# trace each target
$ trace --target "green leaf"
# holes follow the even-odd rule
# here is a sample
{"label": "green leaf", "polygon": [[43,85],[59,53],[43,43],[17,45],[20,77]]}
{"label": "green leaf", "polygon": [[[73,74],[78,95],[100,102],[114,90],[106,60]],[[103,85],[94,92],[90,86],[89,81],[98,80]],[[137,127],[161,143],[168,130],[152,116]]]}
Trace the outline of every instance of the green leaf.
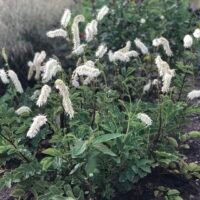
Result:
{"label": "green leaf", "polygon": [[76,141],[74,146],[73,146],[71,151],[72,155],[72,158],[77,158],[75,157],[79,156],[85,152],[87,148],[87,141],[77,140],[79,141]]}
{"label": "green leaf", "polygon": [[178,148],[178,144],[176,139],[172,137],[169,137],[167,138],[170,144],[176,148]]}
{"label": "green leaf", "polygon": [[62,154],[60,151],[54,148],[49,148],[45,150],[41,153],[43,153],[51,156],[61,156]]}
{"label": "green leaf", "polygon": [[94,144],[93,147],[100,151],[104,154],[112,156],[117,156],[114,152],[105,145],[103,144]]}
{"label": "green leaf", "polygon": [[3,145],[5,146],[0,146],[0,154],[2,154],[9,150],[9,149],[13,147],[9,145]]}
{"label": "green leaf", "polygon": [[167,194],[169,196],[175,195],[179,195],[181,193],[179,191],[175,189],[172,189],[168,191]]}
{"label": "green leaf", "polygon": [[53,157],[47,157],[43,159],[42,159],[40,163],[42,166],[42,168],[45,172],[48,168],[49,169],[50,166],[53,165],[54,159]]}
{"label": "green leaf", "polygon": [[97,144],[110,141],[111,140],[118,138],[123,136],[123,134],[104,134],[106,135],[101,135],[96,137],[93,141],[93,144]]}

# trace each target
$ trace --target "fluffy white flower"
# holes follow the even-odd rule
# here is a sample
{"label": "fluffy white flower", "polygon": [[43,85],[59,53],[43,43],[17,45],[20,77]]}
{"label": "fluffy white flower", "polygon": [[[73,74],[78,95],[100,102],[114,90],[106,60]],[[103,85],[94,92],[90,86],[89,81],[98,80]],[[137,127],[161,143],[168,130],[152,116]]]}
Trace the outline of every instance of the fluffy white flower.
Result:
{"label": "fluffy white flower", "polygon": [[33,63],[36,65],[41,65],[44,60],[45,60],[46,56],[47,56],[45,51],[41,51],[40,53],[36,53],[36,54],[34,58]]}
{"label": "fluffy white flower", "polygon": [[152,120],[147,114],[143,113],[138,113],[137,116],[137,118],[141,120],[147,127],[152,125]]}
{"label": "fluffy white flower", "polygon": [[148,92],[150,90],[152,83],[152,81],[150,79],[147,84],[143,87],[143,92],[144,94]]}
{"label": "fluffy white flower", "polygon": [[186,48],[190,48],[193,44],[193,37],[192,39],[191,35],[186,35],[183,40],[184,42],[184,47]]}
{"label": "fluffy white flower", "polygon": [[142,24],[146,23],[146,19],[142,18],[140,20],[141,25]]}
{"label": "fluffy white flower", "polygon": [[72,31],[73,39],[73,43],[74,45],[73,50],[76,50],[80,45],[80,41],[79,28],[79,24],[80,22],[84,22],[85,21],[85,17],[82,15],[78,15],[74,18],[71,30]]}
{"label": "fluffy white flower", "polygon": [[139,54],[135,51],[130,51],[131,46],[131,42],[129,40],[126,44],[126,46],[114,52],[111,51],[111,49],[108,53],[108,55],[110,62],[122,61],[123,62],[129,62],[131,57],[138,57]]}
{"label": "fluffy white flower", "polygon": [[130,51],[131,45],[131,41],[127,41],[125,47],[122,48],[117,51],[119,51],[123,53],[126,53]]}
{"label": "fluffy white flower", "polygon": [[44,115],[39,115],[33,118],[33,122],[30,127],[27,133],[27,137],[32,138],[34,138],[40,130],[41,127],[45,124],[46,124],[47,120],[47,117]]}
{"label": "fluffy white flower", "polygon": [[24,92],[21,84],[16,73],[12,70],[8,70],[8,75],[15,87],[15,88],[17,91],[18,92],[22,94]]}
{"label": "fluffy white flower", "polygon": [[35,55],[34,60],[33,58],[33,63],[35,71],[35,80],[39,80],[41,71],[41,65],[44,60],[45,60],[46,56],[47,56],[45,51],[41,51],[39,54],[38,51]]}
{"label": "fluffy white flower", "polygon": [[52,59],[49,59],[45,65],[44,67],[43,65],[43,70],[42,81],[43,83],[47,83],[49,81],[54,77],[55,77],[58,72],[62,71],[62,68],[60,64],[57,60],[50,58]]}
{"label": "fluffy white flower", "polygon": [[52,38],[58,37],[62,37],[66,39],[67,39],[68,35],[66,31],[65,30],[60,28],[61,29],[52,30],[54,31],[49,31],[46,33],[47,37]]}
{"label": "fluffy white flower", "polygon": [[159,74],[161,77],[165,75],[167,73],[172,73],[170,71],[170,67],[167,62],[163,61],[160,56],[157,56],[155,60],[155,62],[157,66]]}
{"label": "fluffy white flower", "polygon": [[163,85],[161,90],[162,90],[163,93],[167,93],[169,91],[170,87],[171,81],[174,75],[169,73],[166,73],[163,77],[162,82],[163,80]]}
{"label": "fluffy white flower", "polygon": [[198,28],[196,29],[195,30],[193,34],[194,37],[198,39],[200,38],[200,29]]}
{"label": "fluffy white flower", "polygon": [[86,37],[86,41],[88,42],[92,41],[97,34],[98,32],[97,26],[98,24],[97,20],[92,20],[91,22],[86,25],[85,31]]}
{"label": "fluffy white flower", "polygon": [[19,108],[14,112],[18,115],[22,115],[26,113],[28,114],[32,111],[31,110],[30,108],[26,106],[23,106]]}
{"label": "fluffy white flower", "polygon": [[65,10],[61,19],[61,26],[64,28],[66,28],[68,25],[71,18],[71,11],[69,9],[65,9]]}
{"label": "fluffy white flower", "polygon": [[192,100],[196,98],[199,98],[200,96],[200,90],[194,90],[190,92],[189,92],[187,96],[190,100]]}
{"label": "fluffy white flower", "polygon": [[35,69],[36,71],[35,66],[32,61],[29,61],[27,64],[29,68],[28,73],[27,79],[30,80],[31,80],[31,79],[33,76]]}
{"label": "fluffy white flower", "polygon": [[70,118],[70,119],[74,117],[74,112],[71,101],[69,97],[69,90],[67,86],[66,86],[62,80],[58,79],[55,81],[55,85],[56,89],[58,89],[60,94],[62,97],[62,104],[67,115],[68,114]]}
{"label": "fluffy white flower", "polygon": [[0,69],[0,77],[1,81],[5,84],[8,84],[9,82],[9,80],[6,73],[4,69]]}
{"label": "fluffy white flower", "polygon": [[136,38],[134,41],[136,46],[138,47],[136,48],[139,48],[143,54],[148,54],[148,49],[144,43],[143,42],[142,43],[140,39]]}
{"label": "fluffy white flower", "polygon": [[51,92],[51,87],[47,86],[49,85],[44,85],[41,90],[41,92],[37,101],[36,105],[39,107],[40,107],[46,104],[48,98]]}
{"label": "fluffy white flower", "polygon": [[152,43],[153,45],[153,46],[157,47],[161,45],[162,45],[165,52],[168,56],[172,56],[173,54],[173,53],[170,47],[169,42],[166,38],[162,37],[158,38],[155,38]]}
{"label": "fluffy white flower", "polygon": [[170,69],[170,67],[167,62],[163,61],[160,56],[157,56],[155,60],[155,62],[157,66],[159,74],[162,78],[163,84],[162,88],[162,92],[165,93],[169,91],[170,86],[172,78],[175,76],[175,71],[174,69]]}
{"label": "fluffy white flower", "polygon": [[99,11],[97,15],[97,19],[96,17],[97,21],[101,21],[108,13],[109,12],[109,8],[107,6],[103,6]]}
{"label": "fluffy white flower", "polygon": [[165,51],[165,52],[168,56],[172,56],[173,54],[173,53],[170,47],[169,42],[166,38],[162,37],[158,38],[160,39],[160,42],[163,47],[163,48]]}
{"label": "fluffy white flower", "polygon": [[100,73],[99,69],[95,68],[94,62],[92,61],[87,61],[84,65],[78,66],[74,71],[72,75],[72,85],[75,87],[79,87],[80,76],[82,76],[83,79],[83,76],[86,77],[83,81],[83,84],[87,85],[88,84],[95,78],[99,76],[101,72]]}
{"label": "fluffy white flower", "polygon": [[102,58],[106,53],[108,49],[106,45],[105,44],[101,44],[98,48],[95,54],[97,58]]}
{"label": "fluffy white flower", "polygon": [[44,61],[46,57],[46,52],[44,51],[40,51],[42,52],[36,52],[34,56],[33,62],[29,61],[28,63],[29,69],[28,75],[28,79],[29,81],[32,77],[35,71],[35,79],[38,80],[39,80],[41,71],[41,65],[43,61]]}

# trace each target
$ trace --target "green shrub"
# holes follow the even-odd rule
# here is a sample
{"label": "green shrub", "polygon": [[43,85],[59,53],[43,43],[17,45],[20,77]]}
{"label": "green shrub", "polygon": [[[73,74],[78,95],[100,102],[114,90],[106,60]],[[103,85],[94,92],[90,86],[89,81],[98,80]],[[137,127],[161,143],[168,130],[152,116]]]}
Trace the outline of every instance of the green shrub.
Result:
{"label": "green shrub", "polygon": [[[192,111],[185,97],[186,80],[191,80],[194,75],[193,63],[197,60],[196,50],[184,48],[182,42],[184,36],[191,31],[183,28],[184,32],[175,33],[172,29],[177,27],[173,22],[169,33],[174,39],[169,43],[172,47],[173,56],[167,56],[161,48],[152,48],[151,40],[162,35],[161,29],[154,29],[155,13],[160,14],[159,8],[150,10],[146,23],[148,32],[139,32],[132,37],[128,29],[118,27],[114,28],[119,23],[130,21],[136,24],[141,17],[141,13],[118,17],[113,17],[112,14],[122,9],[113,7],[102,20],[94,21],[86,26],[87,33],[84,35],[83,16],[76,16],[72,24],[66,17],[61,26],[67,30],[57,30],[53,32],[48,32],[48,37],[64,36],[73,52],[67,55],[67,59],[75,64],[73,69],[62,68],[56,58],[46,59],[44,52],[36,55],[32,63],[29,63],[29,77],[37,80],[35,87],[27,89],[23,92],[17,79],[11,71],[4,50],[3,55],[10,82],[7,87],[7,92],[0,100],[0,165],[5,171],[0,180],[0,188],[15,186],[11,196],[23,199],[55,200],[90,199],[111,199],[119,193],[123,193],[132,189],[137,182],[149,174],[156,167],[164,167],[168,169],[174,164],[178,165],[184,161],[180,153],[181,141],[184,141],[180,127],[186,115]],[[130,50],[130,42],[127,42],[126,47],[120,50],[117,49],[124,47],[127,40],[134,40],[137,37],[148,42],[148,49],[139,42],[137,52],[144,51],[140,55],[135,51]],[[98,58],[96,51],[100,43],[105,43],[111,51]],[[137,10],[138,6],[131,2],[125,9]],[[187,96],[191,99],[200,96],[198,91]],[[166,1],[166,9],[175,6],[171,1]],[[149,1],[151,6],[158,5],[160,1]],[[170,47],[164,42],[164,48],[169,53]],[[100,33],[97,37],[96,22]],[[171,67],[166,63],[163,59],[169,61]],[[0,77],[6,79],[2,71]],[[32,73],[40,74],[32,78]],[[197,171],[189,177],[197,176]],[[13,163],[9,170],[8,163]],[[193,47],[198,46],[198,40]],[[170,24],[167,18],[165,23]],[[186,7],[181,7],[183,12]],[[81,33],[79,38],[79,26]],[[134,15],[135,19],[130,18]],[[160,54],[163,60],[158,56]]]}

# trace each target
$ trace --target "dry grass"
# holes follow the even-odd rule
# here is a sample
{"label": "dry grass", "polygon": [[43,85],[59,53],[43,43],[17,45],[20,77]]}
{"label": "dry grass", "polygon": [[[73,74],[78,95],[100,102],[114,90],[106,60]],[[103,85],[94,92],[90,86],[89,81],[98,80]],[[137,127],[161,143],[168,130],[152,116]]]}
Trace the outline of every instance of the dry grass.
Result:
{"label": "dry grass", "polygon": [[72,0],[0,0],[0,48],[5,47],[9,49],[17,45],[22,46],[27,45],[30,41],[32,44],[32,39],[38,41],[47,39],[45,35],[46,31],[50,29],[58,23],[63,12],[66,7],[70,7],[74,4]]}

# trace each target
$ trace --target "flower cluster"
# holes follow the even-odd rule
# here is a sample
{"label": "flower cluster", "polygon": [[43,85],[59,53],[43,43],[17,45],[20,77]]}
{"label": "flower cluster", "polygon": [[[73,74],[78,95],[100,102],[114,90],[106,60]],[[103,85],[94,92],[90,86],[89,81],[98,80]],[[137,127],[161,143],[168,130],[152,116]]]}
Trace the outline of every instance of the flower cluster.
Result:
{"label": "flower cluster", "polygon": [[155,60],[155,62],[157,66],[160,77],[162,77],[163,84],[162,88],[162,92],[165,93],[167,93],[169,90],[172,78],[175,76],[175,70],[171,69],[170,68],[167,62],[163,61],[160,56],[157,56]]}
{"label": "flower cluster", "polygon": [[67,86],[66,86],[62,80],[58,79],[55,81],[55,85],[56,89],[58,89],[60,94],[62,97],[62,104],[66,113],[69,115],[70,119],[74,117],[74,112],[71,101],[69,97],[69,90]]}
{"label": "flower cluster", "polygon": [[[72,75],[72,85],[75,87],[79,87],[80,85],[81,80],[84,85],[87,85],[93,80],[99,76],[101,72],[96,68],[94,62],[92,61],[88,61],[83,65],[81,65],[77,67],[74,71]],[[82,79],[79,78],[82,77]]]}
{"label": "flower cluster", "polygon": [[44,115],[39,115],[33,118],[33,122],[30,127],[27,133],[27,137],[32,138],[34,138],[37,134],[42,126],[47,123],[47,117]]}
{"label": "flower cluster", "polygon": [[130,58],[134,57],[138,57],[139,54],[137,54],[139,53],[133,50],[130,50],[131,46],[131,42],[129,41],[127,42],[125,47],[114,52],[113,52],[110,50],[108,54],[110,62],[122,61],[123,62],[129,62],[130,60]]}
{"label": "flower cluster", "polygon": [[173,54],[173,53],[170,47],[169,42],[166,38],[162,37],[158,38],[155,38],[152,43],[153,45],[153,46],[157,47],[162,46],[164,50],[167,55],[168,56],[172,56]]}

